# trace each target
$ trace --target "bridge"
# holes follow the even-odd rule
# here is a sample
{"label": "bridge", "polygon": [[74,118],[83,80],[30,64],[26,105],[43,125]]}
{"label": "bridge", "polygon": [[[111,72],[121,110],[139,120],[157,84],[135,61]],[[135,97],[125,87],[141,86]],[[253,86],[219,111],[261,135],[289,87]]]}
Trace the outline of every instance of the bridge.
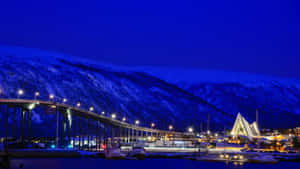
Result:
{"label": "bridge", "polygon": [[174,140],[177,138],[181,138],[190,139],[195,137],[192,131],[188,132],[177,132],[171,129],[169,130],[162,130],[154,128],[154,126],[148,127],[139,126],[139,120],[135,124],[131,124],[125,120],[127,119],[118,120],[114,114],[110,117],[103,114],[96,114],[92,106],[88,111],[81,108],[80,102],[76,106],[72,106],[65,103],[60,103],[53,101],[15,99],[0,99],[0,105],[2,112],[2,117],[5,117],[5,135],[6,139],[11,138],[19,140],[21,143],[25,143],[37,141],[37,137],[33,128],[32,127],[32,111],[38,111],[47,115],[55,116],[56,120],[54,125],[56,130],[56,135],[54,139],[52,139],[53,143],[52,146],[58,148],[66,148],[90,150],[102,150],[101,145],[111,145],[115,143],[128,144],[132,144],[141,140],[148,141],[153,141],[163,139]]}

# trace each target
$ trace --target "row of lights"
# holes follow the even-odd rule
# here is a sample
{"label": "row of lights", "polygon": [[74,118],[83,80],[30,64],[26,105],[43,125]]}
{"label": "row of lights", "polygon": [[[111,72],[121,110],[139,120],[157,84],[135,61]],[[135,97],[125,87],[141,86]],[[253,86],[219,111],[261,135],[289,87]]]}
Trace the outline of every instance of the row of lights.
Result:
{"label": "row of lights", "polygon": [[[22,96],[24,93],[25,92],[21,89],[19,89],[17,93],[18,93],[18,96]],[[188,128],[188,132],[193,133],[193,129],[194,128],[190,127]],[[54,95],[52,94],[50,94],[49,97],[50,100],[53,100],[54,99]],[[40,93],[39,92],[35,92],[35,100],[36,98],[36,97],[40,96]],[[116,114],[112,114],[111,117],[112,119],[116,119]],[[135,122],[136,125],[139,125],[140,123],[139,119],[138,121],[137,119]],[[81,105],[81,103],[79,102],[75,105],[78,107],[82,106]],[[90,107],[89,110],[89,111],[93,112],[91,111],[94,111],[94,107]],[[155,123],[151,123],[151,128],[154,128],[155,127]],[[173,126],[171,125],[169,125],[169,130],[173,130]],[[67,99],[65,98],[63,98],[63,103],[66,103],[67,101]],[[122,120],[124,122],[126,121],[126,117],[123,117]],[[103,111],[100,113],[103,115],[105,115],[105,112]]]}

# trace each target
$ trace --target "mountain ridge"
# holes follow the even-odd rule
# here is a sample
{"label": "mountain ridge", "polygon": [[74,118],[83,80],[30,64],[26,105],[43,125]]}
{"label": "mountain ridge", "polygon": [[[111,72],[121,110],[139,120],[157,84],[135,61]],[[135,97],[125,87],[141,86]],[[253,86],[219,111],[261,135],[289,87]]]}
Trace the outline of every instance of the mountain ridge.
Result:
{"label": "mountain ridge", "polygon": [[[24,89],[25,93],[24,98],[33,99],[34,92],[37,90],[41,93],[40,99],[47,100],[50,93],[55,95],[56,99],[60,102],[62,98],[67,98],[69,104],[74,105],[79,101],[82,103],[83,108],[88,109],[89,106],[94,106],[97,113],[104,111],[108,113],[116,113],[118,118],[125,116],[132,122],[137,119],[141,120],[141,125],[148,126],[154,121],[159,128],[166,129],[171,123],[178,130],[185,131],[188,126],[192,126],[199,130],[201,123],[204,127],[207,123],[207,116],[210,115],[210,125],[212,130],[223,129],[224,125],[228,128],[232,127],[236,115],[239,111],[248,119],[255,120],[255,110],[259,109],[261,116],[262,127],[294,127],[299,126],[300,118],[300,93],[299,88],[290,83],[287,84],[278,82],[250,85],[239,82],[222,82],[218,83],[212,82],[191,83],[183,85],[179,83],[171,83],[164,79],[147,72],[147,70],[115,68],[111,65],[106,66],[101,64],[88,62],[75,59],[62,55],[51,57],[53,55],[31,49],[25,53],[23,49],[0,47],[0,89],[3,91],[0,97],[12,98],[16,97],[16,90],[20,88]],[[47,123],[48,118],[40,113],[34,112],[40,115],[36,123]],[[289,123],[280,123],[281,120],[289,121]],[[26,55],[29,57],[22,57]]]}

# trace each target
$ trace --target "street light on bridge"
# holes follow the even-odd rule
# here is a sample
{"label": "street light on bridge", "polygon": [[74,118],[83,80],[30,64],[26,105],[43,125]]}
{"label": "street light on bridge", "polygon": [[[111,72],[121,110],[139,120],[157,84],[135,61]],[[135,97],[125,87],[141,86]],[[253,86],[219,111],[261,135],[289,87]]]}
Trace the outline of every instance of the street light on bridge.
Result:
{"label": "street light on bridge", "polygon": [[124,123],[126,121],[126,117],[123,117],[122,120]]}
{"label": "street light on bridge", "polygon": [[19,96],[24,94],[24,92],[21,88],[20,90],[19,88],[18,93]]}
{"label": "street light on bridge", "polygon": [[28,108],[29,110],[33,110],[35,107],[35,103],[33,103],[29,105]]}
{"label": "street light on bridge", "polygon": [[138,120],[136,120],[135,123],[137,125],[139,125],[140,121]]}
{"label": "street light on bridge", "polygon": [[155,127],[155,123],[151,123],[151,127],[154,128]]}
{"label": "street light on bridge", "polygon": [[24,94],[24,91],[21,89],[19,89],[17,93],[18,97],[18,98]]}
{"label": "street light on bridge", "polygon": [[90,107],[89,110],[90,111],[94,111],[94,107]]}
{"label": "street light on bridge", "polygon": [[169,125],[169,130],[172,130],[173,128],[173,126],[171,125]]}
{"label": "street light on bridge", "polygon": [[79,102],[75,105],[78,107],[82,106],[81,105],[81,103]]}
{"label": "street light on bridge", "polygon": [[193,128],[191,127],[189,127],[188,130],[189,133],[193,133]]}
{"label": "street light on bridge", "polygon": [[105,115],[105,112],[103,111],[100,113],[103,115]]}
{"label": "street light on bridge", "polygon": [[53,98],[54,100],[54,95],[52,94],[50,94],[49,96],[50,102]]}
{"label": "street light on bridge", "polygon": [[114,120],[116,118],[116,114],[112,114],[111,116]]}
{"label": "street light on bridge", "polygon": [[67,101],[67,99],[65,98],[63,98],[63,103],[66,103]]}

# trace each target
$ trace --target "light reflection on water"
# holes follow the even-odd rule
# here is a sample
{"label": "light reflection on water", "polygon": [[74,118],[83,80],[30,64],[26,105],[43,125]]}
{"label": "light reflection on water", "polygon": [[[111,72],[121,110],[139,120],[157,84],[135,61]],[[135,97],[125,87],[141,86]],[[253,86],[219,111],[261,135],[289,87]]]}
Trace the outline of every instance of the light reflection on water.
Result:
{"label": "light reflection on water", "polygon": [[109,160],[97,158],[39,158],[31,159],[13,159],[11,165],[13,169],[20,168],[20,164],[24,164],[23,169],[275,169],[296,168],[300,168],[300,163],[285,162],[281,162],[277,164],[250,164],[246,163],[242,165],[230,163],[229,164],[221,163],[205,162],[199,161],[195,161],[180,159],[149,159],[138,161],[140,160]]}

